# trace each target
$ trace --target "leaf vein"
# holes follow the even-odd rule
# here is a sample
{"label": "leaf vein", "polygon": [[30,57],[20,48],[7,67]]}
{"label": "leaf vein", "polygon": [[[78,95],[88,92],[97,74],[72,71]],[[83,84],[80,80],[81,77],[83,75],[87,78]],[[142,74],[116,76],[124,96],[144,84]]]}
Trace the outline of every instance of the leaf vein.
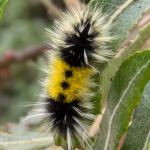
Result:
{"label": "leaf vein", "polygon": [[107,150],[109,142],[109,140],[111,132],[111,128],[112,122],[117,111],[124,98],[124,96],[125,96],[132,85],[132,84],[141,72],[150,64],[150,59],[146,64],[141,67],[141,69],[139,69],[139,70],[133,77],[129,82],[128,86],[127,87],[120,98],[118,103],[114,109],[109,122],[108,131],[106,140],[104,150]]}
{"label": "leaf vein", "polygon": [[148,143],[150,138],[150,130],[146,138],[146,140],[144,144],[143,150],[146,150],[147,148]]}

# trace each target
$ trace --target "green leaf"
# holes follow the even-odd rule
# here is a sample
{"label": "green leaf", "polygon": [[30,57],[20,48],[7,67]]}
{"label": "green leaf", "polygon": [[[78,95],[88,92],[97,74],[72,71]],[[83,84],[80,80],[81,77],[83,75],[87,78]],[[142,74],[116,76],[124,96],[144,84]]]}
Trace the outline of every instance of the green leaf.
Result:
{"label": "green leaf", "polygon": [[[150,1],[148,0],[111,0],[102,0],[104,1],[98,0],[93,0],[90,2],[94,5],[98,5],[98,7],[102,7],[103,11],[109,14],[111,14],[110,16],[110,20],[113,15],[114,15],[113,23],[115,24],[112,29],[112,34],[118,37],[112,44],[113,48],[114,52],[115,51],[119,48],[123,41],[124,41],[131,30],[137,23],[138,21],[142,16],[144,12],[150,8]],[[116,14],[117,11],[117,16]]]}
{"label": "green leaf", "polygon": [[109,88],[110,88],[111,80],[114,76],[120,66],[123,61],[125,61],[125,59],[131,55],[131,53],[135,52],[137,49],[141,48],[144,42],[147,41],[147,40],[150,36],[150,24],[148,24],[146,25],[140,29],[138,29],[138,32],[135,38],[133,43],[129,46],[124,49],[124,51],[120,57],[116,58],[109,62],[107,66],[103,72],[101,76],[101,92],[102,98],[101,102],[103,106],[103,102],[104,104],[107,97]]}
{"label": "green leaf", "polygon": [[112,13],[116,11],[122,4],[123,6],[123,2],[124,4],[126,0],[110,0],[112,1],[108,0],[92,0],[90,1],[92,5],[96,5],[101,8],[102,8],[103,12]]}
{"label": "green leaf", "polygon": [[126,137],[125,142],[122,149],[125,150],[129,149],[142,150],[142,149],[146,150],[147,145],[148,147],[148,142],[150,138],[150,105],[150,82],[149,82],[144,91],[144,92],[141,104],[140,105],[135,111],[133,116],[132,123],[128,130],[127,136]]}
{"label": "green leaf", "polygon": [[134,0],[129,6],[116,17],[114,21],[116,25],[117,26],[114,26],[113,30],[113,34],[118,36],[118,38],[115,42],[114,40],[113,46],[113,50],[117,50],[120,46],[122,43],[126,38],[129,33],[130,30],[136,25],[138,21],[142,16],[142,15],[146,10],[150,8],[150,1],[148,0]]}
{"label": "green leaf", "polygon": [[[101,100],[101,104],[98,105],[103,107],[103,106],[105,102],[111,82],[111,80],[115,74],[122,62],[132,53],[136,50],[142,47],[143,43],[149,38],[150,34],[150,25],[144,24],[143,26],[139,26],[138,24],[140,19],[144,18],[144,14],[150,7],[150,1],[148,0],[101,0],[91,0],[92,5],[97,5],[98,7],[102,7],[104,12],[111,13],[109,20],[112,16],[116,16],[114,18],[114,24],[112,28],[112,35],[116,36],[118,38],[112,42],[112,47],[113,51],[117,51],[120,52],[123,48],[123,53],[117,58],[116,58],[110,62],[103,72],[101,76],[100,84],[101,86],[101,96],[100,95],[100,93],[96,93],[95,97],[101,97]],[[119,11],[118,15],[115,14]],[[98,98],[97,101],[100,101]],[[125,9],[120,9],[123,8]]]}
{"label": "green leaf", "polygon": [[4,9],[8,1],[9,0],[0,0],[0,19],[1,19]]}
{"label": "green leaf", "polygon": [[42,150],[46,148],[51,145],[53,141],[52,137],[51,137],[47,135],[35,132],[25,132],[23,133],[17,133],[12,135],[10,134],[4,134],[0,135],[0,150]]}
{"label": "green leaf", "polygon": [[115,150],[121,137],[126,130],[127,130],[129,122],[130,122],[132,113],[135,108],[139,103],[140,102],[143,90],[146,84],[150,79],[150,51],[145,51],[143,52],[139,52],[135,54],[128,59],[121,65],[112,82],[112,83],[107,100],[107,105],[105,113],[104,113],[100,128],[100,134],[96,141],[96,145],[95,149],[104,150]]}

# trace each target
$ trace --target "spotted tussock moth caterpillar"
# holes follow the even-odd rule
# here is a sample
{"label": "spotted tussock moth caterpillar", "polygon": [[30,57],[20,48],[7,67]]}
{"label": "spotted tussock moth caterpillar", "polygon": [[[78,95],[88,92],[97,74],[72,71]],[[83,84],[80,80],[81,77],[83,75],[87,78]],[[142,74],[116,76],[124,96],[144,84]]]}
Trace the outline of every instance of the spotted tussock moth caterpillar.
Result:
{"label": "spotted tussock moth caterpillar", "polygon": [[92,78],[95,73],[95,69],[97,64],[107,62],[112,56],[112,51],[108,47],[109,43],[112,39],[109,33],[110,28],[110,24],[106,20],[106,16],[102,14],[101,10],[99,10],[95,7],[78,4],[78,5],[72,8],[67,12],[61,12],[61,18],[55,22],[52,30],[48,30],[50,36],[51,50],[48,55],[49,61],[47,73],[47,78],[45,79],[44,90],[44,100],[41,111],[42,117],[48,120],[48,124],[51,130],[54,135],[58,135],[67,142],[67,150],[73,150],[73,144],[75,139],[82,144],[82,140],[91,150],[92,148],[88,134],[88,127],[94,119],[94,115],[92,113],[93,108],[92,105],[92,95],[91,88],[93,84]]}

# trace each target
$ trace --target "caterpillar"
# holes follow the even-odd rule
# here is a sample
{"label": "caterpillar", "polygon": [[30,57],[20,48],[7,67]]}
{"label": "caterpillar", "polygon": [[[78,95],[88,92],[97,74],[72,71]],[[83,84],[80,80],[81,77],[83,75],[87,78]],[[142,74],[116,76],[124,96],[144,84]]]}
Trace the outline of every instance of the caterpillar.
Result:
{"label": "caterpillar", "polygon": [[61,18],[55,21],[54,25],[52,30],[48,29],[48,32],[50,36],[50,43],[51,49],[47,56],[49,60],[47,74],[45,81],[44,88],[44,103],[42,111],[48,121],[48,124],[51,130],[54,135],[59,135],[66,143],[68,150],[73,150],[73,144],[75,139],[82,144],[82,140],[91,150],[90,141],[88,135],[88,128],[91,124],[95,116],[92,113],[93,107],[92,100],[93,94],[90,88],[94,86],[94,84],[92,80],[95,73],[96,68],[97,64],[105,63],[111,58],[113,54],[111,50],[108,46],[112,38],[109,32],[110,28],[110,24],[107,23],[105,15],[98,8],[94,8],[90,5],[83,5],[79,4],[66,12],[61,12]]}

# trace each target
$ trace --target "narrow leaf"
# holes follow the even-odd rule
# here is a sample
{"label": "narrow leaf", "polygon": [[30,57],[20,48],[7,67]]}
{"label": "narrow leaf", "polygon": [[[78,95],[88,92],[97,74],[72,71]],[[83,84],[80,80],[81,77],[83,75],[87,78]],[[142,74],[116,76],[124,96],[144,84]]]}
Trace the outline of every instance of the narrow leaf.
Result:
{"label": "narrow leaf", "polygon": [[[103,102],[104,104],[107,97],[109,88],[110,88],[111,80],[114,76],[117,71],[122,63],[123,62],[125,61],[127,57],[133,53],[138,49],[142,47],[143,43],[150,37],[150,23],[148,24],[146,24],[143,28],[139,29],[140,28],[135,27],[133,33],[134,31],[134,34],[136,29],[138,32],[133,40],[131,45],[127,47],[125,45],[125,47],[124,51],[120,57],[116,58],[109,62],[107,66],[103,72],[101,76],[101,94],[102,98],[101,102],[102,104],[100,105],[103,105]],[[132,32],[131,34],[133,35]]]}
{"label": "narrow leaf", "polygon": [[[112,20],[114,23],[112,30],[112,35],[114,35],[118,37],[112,44],[112,47],[115,52],[119,47],[120,47],[122,43],[126,38],[133,27],[137,24],[138,20],[142,17],[143,13],[150,8],[150,1],[148,0],[111,0],[91,0],[92,5],[96,5],[100,8],[102,8],[104,13],[110,14],[109,20]],[[113,21],[112,19],[113,17]]]}
{"label": "narrow leaf", "polygon": [[131,149],[142,150],[146,150],[148,143],[150,139],[150,106],[150,82],[149,82],[145,89],[141,104],[140,105],[135,111],[133,117],[131,126],[129,128],[124,145],[123,146],[123,150]]}
{"label": "narrow leaf", "polygon": [[0,135],[0,150],[42,150],[52,144],[53,140],[53,138],[47,135],[35,132],[25,132],[23,133],[18,133],[11,135],[13,134],[6,134]]}
{"label": "narrow leaf", "polygon": [[110,87],[112,77],[113,77],[121,64],[128,56],[136,50],[140,48],[145,41],[147,40],[150,35],[150,26],[145,26],[148,24],[144,24],[141,26],[138,24],[141,19],[144,18],[144,14],[150,7],[150,1],[148,0],[111,0],[113,1],[107,0],[91,0],[91,3],[93,3],[93,5],[97,5],[99,8],[102,7],[104,12],[111,13],[110,17],[108,21],[114,18],[114,24],[112,27],[112,35],[118,37],[117,39],[112,42],[112,47],[113,51],[117,51],[121,56],[118,57],[108,63],[108,65],[103,72],[100,78],[101,78],[100,82],[101,88],[101,94],[99,93],[94,93],[97,95],[94,97],[98,98],[101,97],[101,100],[97,99],[96,100],[102,104],[98,105],[103,107],[105,103],[106,98]]}
{"label": "narrow leaf", "polygon": [[114,21],[116,25],[114,26],[113,30],[113,34],[118,36],[118,38],[115,42],[114,40],[113,46],[113,50],[117,50],[120,46],[121,44],[126,38],[129,33],[130,30],[135,26],[138,21],[142,16],[142,15],[146,10],[150,8],[150,1],[148,0],[133,0],[133,2],[117,16]]}
{"label": "narrow leaf", "polygon": [[97,6],[102,8],[104,12],[111,13],[115,12],[118,8],[126,2],[126,0],[110,0],[112,1],[108,0],[91,0],[92,5],[97,5]]}
{"label": "narrow leaf", "polygon": [[105,150],[115,150],[121,137],[126,130],[127,130],[129,122],[130,122],[132,113],[136,106],[139,104],[143,90],[146,84],[150,79],[150,51],[145,51],[143,52],[139,52],[134,55],[124,62],[121,66],[119,70],[116,74],[112,82],[107,101],[107,105],[106,110],[103,117],[100,128],[100,134],[96,142],[96,148],[94,149]]}

